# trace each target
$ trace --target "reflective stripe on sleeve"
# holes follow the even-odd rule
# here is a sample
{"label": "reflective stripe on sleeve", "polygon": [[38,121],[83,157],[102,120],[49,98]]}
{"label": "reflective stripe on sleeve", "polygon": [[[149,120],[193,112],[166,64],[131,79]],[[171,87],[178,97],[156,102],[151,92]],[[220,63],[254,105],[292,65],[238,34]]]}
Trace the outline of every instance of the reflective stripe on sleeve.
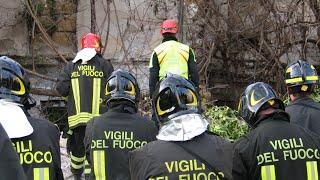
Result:
{"label": "reflective stripe on sleeve", "polygon": [[100,116],[98,115],[100,114],[96,115],[92,115],[91,113],[84,112],[82,112],[76,115],[70,116],[69,115],[68,120],[69,128],[71,128],[77,125],[78,124],[83,123],[87,123],[88,121],[94,117]]}
{"label": "reflective stripe on sleeve", "polygon": [[275,172],[275,168],[274,165],[270,165],[268,166],[262,166],[261,169],[261,176],[262,180],[276,180]]}
{"label": "reflective stripe on sleeve", "polygon": [[74,161],[82,163],[85,161],[85,156],[83,157],[77,157],[73,155],[72,154],[73,153],[70,153],[71,155],[71,159]]}
{"label": "reflective stripe on sleeve", "polygon": [[83,164],[77,165],[79,164],[73,163],[71,160],[71,167],[74,169],[79,170],[77,169],[82,169],[84,165]]}

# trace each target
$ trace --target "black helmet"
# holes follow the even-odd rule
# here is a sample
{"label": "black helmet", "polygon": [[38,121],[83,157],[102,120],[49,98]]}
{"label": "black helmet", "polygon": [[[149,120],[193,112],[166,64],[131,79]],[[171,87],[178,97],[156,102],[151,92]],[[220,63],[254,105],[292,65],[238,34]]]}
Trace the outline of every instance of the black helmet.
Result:
{"label": "black helmet", "polygon": [[299,60],[291,64],[286,68],[285,77],[285,82],[286,86],[290,88],[292,87],[296,87],[300,88],[297,90],[302,91],[311,91],[310,85],[317,84],[318,78],[318,76],[316,70],[314,66],[303,60]]}
{"label": "black helmet", "polygon": [[284,110],[284,105],[282,101],[278,98],[275,92],[270,85],[267,84],[262,82],[258,82],[252,84],[248,86],[242,95],[241,95],[238,107],[238,111],[240,116],[251,126],[255,125],[256,119],[257,121],[256,116],[265,104],[267,102],[269,106],[273,106],[277,105],[277,108]]}
{"label": "black helmet", "polygon": [[116,100],[127,100],[131,102],[136,105],[139,101],[140,97],[140,90],[137,81],[134,76],[130,73],[124,70],[120,69],[118,69],[111,74],[107,81],[105,92],[106,99],[105,100],[107,104],[111,101]]}
{"label": "black helmet", "polygon": [[30,105],[28,101],[29,97],[30,86],[30,82],[22,66],[18,63],[12,59],[6,56],[2,56],[1,58],[0,56],[0,99],[9,99],[15,102],[25,105]]}
{"label": "black helmet", "polygon": [[154,93],[153,98],[153,109],[159,122],[163,124],[173,118],[183,114],[194,113],[199,113],[200,107],[200,100],[198,95],[196,89],[192,83],[179,75],[170,74],[160,82],[157,87]]}

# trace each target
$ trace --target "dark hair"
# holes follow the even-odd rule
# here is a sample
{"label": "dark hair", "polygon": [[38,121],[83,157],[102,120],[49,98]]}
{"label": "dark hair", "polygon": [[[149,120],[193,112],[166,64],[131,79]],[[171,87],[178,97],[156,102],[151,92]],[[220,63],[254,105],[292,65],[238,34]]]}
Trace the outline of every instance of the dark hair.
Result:
{"label": "dark hair", "polygon": [[[307,84],[309,85],[305,84],[307,85],[301,85],[292,87],[288,87],[288,94],[294,95],[296,97],[305,97],[311,95],[315,88],[315,85],[313,84]],[[303,86],[308,86],[308,87],[307,91],[302,91],[301,88]]]}

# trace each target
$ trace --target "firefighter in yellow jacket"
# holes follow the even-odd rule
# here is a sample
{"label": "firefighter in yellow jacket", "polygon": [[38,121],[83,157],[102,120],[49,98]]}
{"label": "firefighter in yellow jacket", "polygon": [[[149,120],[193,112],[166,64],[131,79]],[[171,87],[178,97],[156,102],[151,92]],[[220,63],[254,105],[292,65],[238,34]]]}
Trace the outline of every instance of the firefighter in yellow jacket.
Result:
{"label": "firefighter in yellow jacket", "polygon": [[162,44],[161,44],[155,48],[151,56],[149,67],[149,74],[150,72],[149,82],[150,98],[155,90],[157,83],[165,77],[167,73],[180,75],[186,79],[189,79],[195,86],[198,90],[199,84],[199,79],[196,61],[194,52],[192,48],[187,45],[180,43],[176,37],[176,33],[178,32],[177,22],[172,19],[168,19],[162,22],[160,34],[163,36]]}
{"label": "firefighter in yellow jacket", "polygon": [[68,123],[69,129],[68,134],[70,135],[68,139],[68,153],[70,150],[71,162],[71,170],[76,179],[80,179],[82,173],[84,168],[85,156],[85,150],[83,141],[87,122],[94,117],[96,117],[103,113],[104,109],[100,106],[101,100],[104,90],[104,85],[108,77],[113,71],[113,67],[111,63],[103,58],[100,52],[102,47],[100,38],[97,34],[89,33],[82,37],[81,42],[82,49],[77,54],[74,60],[65,67],[64,71],[58,79],[57,90],[61,96],[68,97]]}
{"label": "firefighter in yellow jacket", "polygon": [[[149,68],[149,94],[151,99],[154,92],[157,84],[168,74],[174,74],[179,75],[189,80],[194,84],[195,88],[199,91],[199,78],[196,61],[195,54],[192,48],[187,45],[180,43],[176,37],[176,33],[178,32],[177,22],[172,19],[168,19],[162,22],[160,33],[163,37],[162,43],[154,49],[150,59]],[[158,127],[158,122],[155,117],[155,113],[152,111],[152,119]]]}

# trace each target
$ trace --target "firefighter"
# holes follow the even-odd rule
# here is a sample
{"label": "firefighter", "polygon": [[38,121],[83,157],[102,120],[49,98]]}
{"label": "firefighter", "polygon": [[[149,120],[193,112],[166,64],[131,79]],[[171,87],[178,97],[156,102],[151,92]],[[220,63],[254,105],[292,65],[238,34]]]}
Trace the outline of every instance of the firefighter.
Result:
{"label": "firefighter", "polygon": [[5,179],[20,180],[25,180],[26,178],[18,157],[16,152],[15,151],[12,146],[12,143],[7,135],[0,122],[0,155],[1,153],[0,160],[0,172],[1,178]]}
{"label": "firefighter", "polygon": [[[178,31],[178,27],[176,21],[172,19],[168,19],[162,22],[160,33],[163,37],[162,43],[154,49],[150,59],[149,70],[149,94],[151,99],[154,93],[157,83],[165,77],[167,73],[180,75],[185,78],[190,80],[195,86],[198,92],[199,84],[199,78],[196,61],[195,54],[192,48],[182,43],[178,42],[176,35]],[[152,118],[158,127],[154,112],[152,112]]]}
{"label": "firefighter", "polygon": [[[32,118],[28,113],[28,109],[35,105],[34,100],[29,96],[30,88],[30,82],[22,66],[13,60],[3,55],[0,59],[0,121],[12,142],[12,144],[18,155],[20,163],[21,164],[28,179],[37,180],[43,179],[46,180],[63,180],[63,174],[61,168],[60,149],[59,145],[60,133],[57,127],[52,123],[46,120]],[[1,158],[5,155],[1,154]]]}
{"label": "firefighter", "polygon": [[288,179],[304,180],[309,179],[318,179],[319,173],[320,153],[319,155],[320,143],[320,139],[315,134],[308,130],[290,123],[289,115],[284,110],[284,104],[277,96],[273,89],[267,84],[262,82],[258,82],[248,86],[240,98],[239,107],[239,115],[248,123],[251,128],[249,132],[235,143],[233,163],[233,168],[232,172],[234,180],[265,180]]}
{"label": "firefighter", "polygon": [[316,102],[309,96],[313,93],[318,82],[318,77],[317,72],[313,65],[310,64],[304,60],[299,60],[289,65],[286,69],[285,78],[285,82],[288,94],[291,100],[289,104],[286,108],[286,112],[290,115],[291,119],[291,123],[297,124],[314,132],[320,135],[320,123],[319,119],[320,115],[320,103]]}
{"label": "firefighter", "polygon": [[193,84],[186,79],[178,75],[169,75],[160,82],[155,91],[153,99],[154,106],[153,107],[160,125],[159,133],[157,136],[157,140],[149,143],[142,148],[131,151],[129,162],[130,171],[132,180],[154,180],[162,179],[166,180],[181,179],[232,179],[231,175],[232,163],[232,145],[223,139],[207,132],[208,121],[199,114],[199,96]]}
{"label": "firefighter", "polygon": [[177,22],[172,19],[167,19],[162,23],[160,32],[163,37],[162,43],[154,49],[150,59],[149,70],[150,73],[149,82],[150,97],[152,98],[152,96],[158,82],[164,78],[167,73],[176,74],[180,75],[185,78],[190,80],[195,86],[198,90],[199,84],[199,79],[196,61],[194,52],[192,48],[182,43],[178,42],[176,35],[178,31]]}
{"label": "firefighter", "polygon": [[109,110],[99,117],[91,120],[88,124],[86,130],[85,142],[87,158],[92,170],[89,179],[113,179],[130,180],[130,177],[128,165],[128,152],[137,148],[139,148],[156,139],[157,129],[152,121],[138,115],[138,104],[140,95],[140,91],[136,80],[133,75],[126,71],[120,69],[113,72],[109,78],[106,85],[106,97],[105,101]]}
{"label": "firefighter", "polygon": [[70,150],[71,162],[71,171],[74,175],[75,179],[80,179],[83,172],[85,159],[85,148],[83,142],[87,122],[94,117],[98,116],[106,110],[101,105],[102,97],[104,90],[104,84],[109,76],[113,71],[113,67],[110,61],[104,59],[101,54],[102,47],[101,43],[101,39],[98,35],[91,33],[87,33],[81,39],[81,46],[82,50],[79,51],[73,61],[67,64],[64,71],[58,79],[57,87],[56,88],[61,96],[67,97],[68,115],[68,121],[69,135],[67,144],[69,153]]}

